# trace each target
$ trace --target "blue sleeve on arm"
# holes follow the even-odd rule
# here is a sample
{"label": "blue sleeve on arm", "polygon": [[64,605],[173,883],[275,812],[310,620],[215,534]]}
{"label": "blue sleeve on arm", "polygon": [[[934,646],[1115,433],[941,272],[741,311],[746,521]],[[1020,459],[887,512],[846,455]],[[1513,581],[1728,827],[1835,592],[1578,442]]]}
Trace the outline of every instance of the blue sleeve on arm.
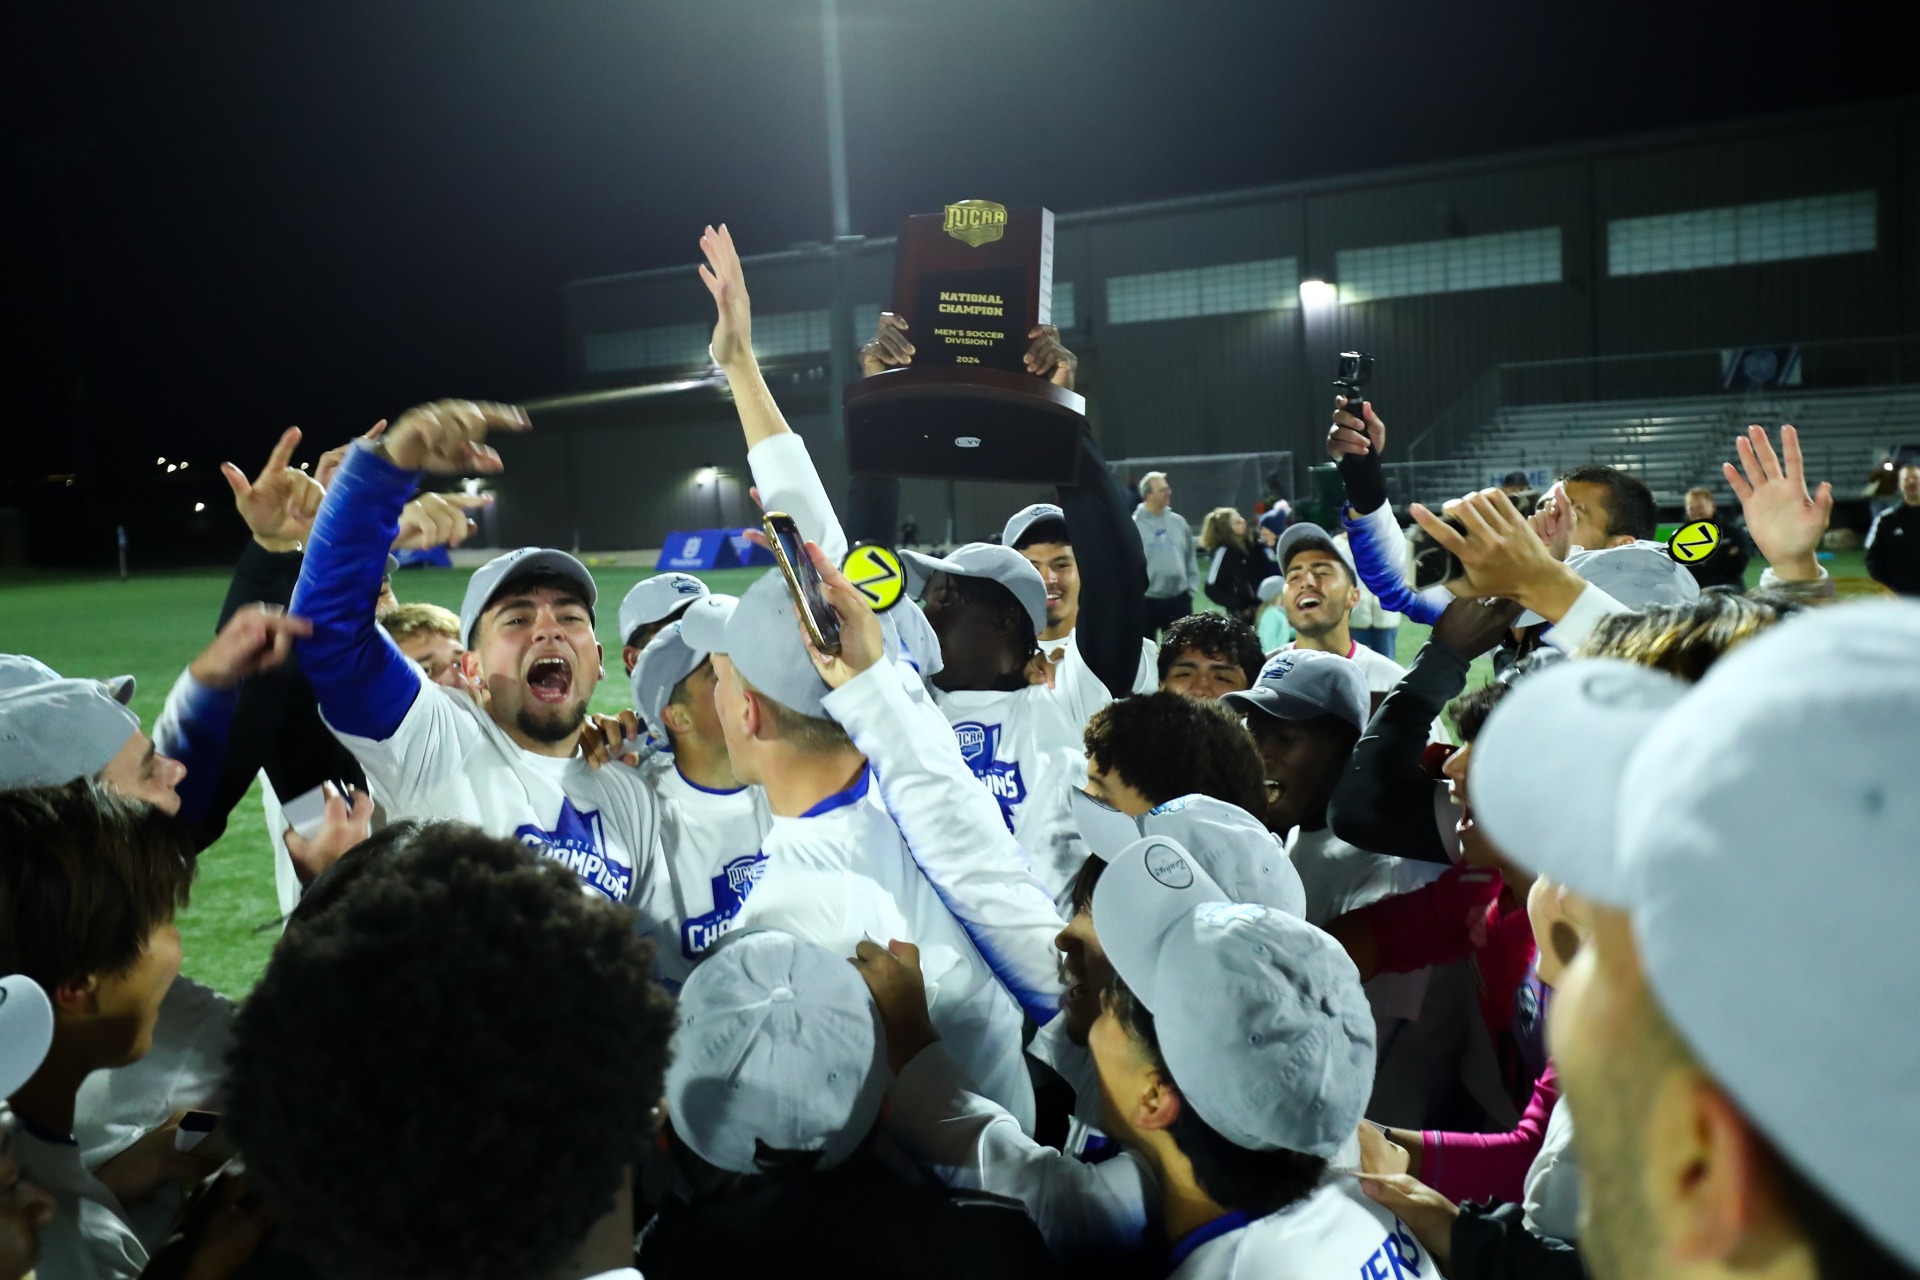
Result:
{"label": "blue sleeve on arm", "polygon": [[238,689],[208,689],[184,673],[170,693],[161,716],[154,729],[155,750],[180,762],[187,770],[177,790],[181,799],[180,818],[197,822],[211,811],[221,779],[233,717],[238,703]]}
{"label": "blue sleeve on arm", "polygon": [[396,467],[364,444],[356,443],[335,475],[319,511],[289,610],[312,623],[312,634],[296,645],[301,665],[327,723],[340,732],[377,740],[391,738],[420,692],[419,678],[407,659],[375,624],[375,607],[390,548],[398,533],[399,515],[415,488],[416,474]]}
{"label": "blue sleeve on arm", "polygon": [[1349,544],[1359,576],[1366,587],[1386,610],[1403,614],[1411,621],[1431,626],[1437,620],[1445,605],[1415,590],[1401,575],[1392,553],[1377,541],[1377,529],[1364,517],[1351,517],[1342,511],[1342,523],[1349,536]]}

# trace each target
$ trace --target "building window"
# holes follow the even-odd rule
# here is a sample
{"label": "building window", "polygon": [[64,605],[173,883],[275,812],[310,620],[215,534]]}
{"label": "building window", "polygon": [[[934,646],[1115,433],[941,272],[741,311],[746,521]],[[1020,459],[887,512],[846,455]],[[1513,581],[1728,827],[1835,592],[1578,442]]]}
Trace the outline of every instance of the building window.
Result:
{"label": "building window", "polygon": [[1560,227],[1548,227],[1513,232],[1339,251],[1335,257],[1339,301],[1362,302],[1398,297],[1559,282],[1563,279]]}
{"label": "building window", "polygon": [[705,366],[708,361],[707,348],[711,333],[711,325],[689,324],[586,334],[583,353],[585,372],[602,373],[639,369]]}
{"label": "building window", "polygon": [[1877,249],[1876,192],[1867,190],[1826,196],[1613,220],[1608,223],[1609,276],[1627,276],[1809,258]]}
{"label": "building window", "polygon": [[[709,364],[708,348],[712,331],[711,324],[699,323],[587,334],[584,340],[583,363],[588,374],[644,369],[704,368]],[[755,316],[753,322],[753,345],[757,356],[772,357],[828,351],[828,311],[823,310]],[[871,335],[871,321],[859,340]],[[872,316],[877,317],[878,307],[872,309]]]}
{"label": "building window", "polygon": [[[1109,323],[1118,324],[1292,308],[1299,306],[1297,260],[1290,257],[1109,278],[1106,284]],[[1056,291],[1056,310],[1062,307]]]}
{"label": "building window", "polygon": [[1076,320],[1076,295],[1074,283],[1070,281],[1054,280],[1052,291],[1051,323],[1061,330],[1074,328]]}

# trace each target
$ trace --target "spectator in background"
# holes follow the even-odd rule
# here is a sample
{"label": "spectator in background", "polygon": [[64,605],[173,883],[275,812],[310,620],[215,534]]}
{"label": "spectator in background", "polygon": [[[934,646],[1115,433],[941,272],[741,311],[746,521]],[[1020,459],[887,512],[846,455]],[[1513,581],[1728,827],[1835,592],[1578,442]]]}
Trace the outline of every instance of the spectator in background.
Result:
{"label": "spectator in background", "polygon": [[1207,700],[1216,699],[1227,693],[1248,688],[1258,676],[1264,658],[1258,638],[1245,621],[1209,612],[1179,618],[1168,627],[1158,653],[1159,690]]}
{"label": "spectator in background", "polygon": [[1258,518],[1258,534],[1261,544],[1270,551],[1276,546],[1280,537],[1292,520],[1292,506],[1285,498],[1277,498]]}
{"label": "spectator in background", "polygon": [[1248,525],[1241,513],[1230,507],[1219,507],[1209,513],[1203,524],[1199,547],[1211,556],[1205,583],[1206,596],[1230,614],[1250,623],[1259,603],[1257,591],[1260,583],[1274,571],[1271,560],[1249,535]]}
{"label": "spectator in background", "polygon": [[1275,574],[1262,580],[1256,593],[1260,603],[1253,621],[1263,654],[1269,654],[1289,644],[1294,636],[1287,619],[1284,602],[1285,578]]}
{"label": "spectator in background", "polygon": [[1502,492],[1508,495],[1522,511],[1530,513],[1533,506],[1535,497],[1532,484],[1524,471],[1515,470],[1506,474],[1500,485]]}
{"label": "spectator in background", "polygon": [[1684,509],[1687,523],[1705,522],[1713,525],[1717,534],[1718,546],[1705,560],[1685,565],[1701,588],[1723,587],[1738,591],[1744,590],[1748,554],[1743,533],[1737,523],[1722,522],[1717,517],[1715,500],[1710,490],[1700,485],[1686,492]]}
{"label": "spectator in background", "polygon": [[1171,487],[1164,472],[1154,471],[1143,477],[1138,486],[1142,501],[1131,515],[1145,550],[1148,578],[1143,634],[1151,639],[1177,619],[1192,613],[1192,593],[1196,568],[1192,530],[1184,518],[1170,509]]}
{"label": "spectator in background", "polygon": [[1906,462],[1898,470],[1900,504],[1884,511],[1876,517],[1866,540],[1866,562],[1869,573],[1877,581],[1903,595],[1920,595],[1920,462]]}

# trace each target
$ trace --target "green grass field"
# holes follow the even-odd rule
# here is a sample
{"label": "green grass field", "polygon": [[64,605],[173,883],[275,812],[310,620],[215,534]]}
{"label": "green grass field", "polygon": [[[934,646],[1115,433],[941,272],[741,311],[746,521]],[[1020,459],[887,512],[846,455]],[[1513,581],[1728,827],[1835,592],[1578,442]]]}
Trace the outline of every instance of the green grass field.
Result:
{"label": "green grass field", "polygon": [[[67,675],[98,677],[131,672],[140,687],[132,707],[150,729],[178,672],[209,640],[229,578],[223,573],[180,573],[123,581],[27,575],[0,584],[0,651],[30,653]],[[224,837],[203,854],[190,908],[181,918],[187,974],[232,996],[243,996],[258,979],[278,930],[270,847],[256,788],[232,813]],[[619,647],[612,605],[646,570],[602,568],[596,572],[607,604],[600,612],[600,631],[611,675],[594,694],[594,710],[613,713],[629,704],[628,684],[620,676]],[[402,600],[425,600],[457,609],[469,574],[456,570],[407,570],[395,580]],[[701,574],[716,590],[738,593],[763,570],[733,570]],[[1398,660],[1409,663],[1429,629],[1405,623],[1397,635]],[[1828,567],[1836,576],[1862,574],[1861,554],[1841,553]],[[1476,680],[1486,678],[1486,659],[1476,665]]]}

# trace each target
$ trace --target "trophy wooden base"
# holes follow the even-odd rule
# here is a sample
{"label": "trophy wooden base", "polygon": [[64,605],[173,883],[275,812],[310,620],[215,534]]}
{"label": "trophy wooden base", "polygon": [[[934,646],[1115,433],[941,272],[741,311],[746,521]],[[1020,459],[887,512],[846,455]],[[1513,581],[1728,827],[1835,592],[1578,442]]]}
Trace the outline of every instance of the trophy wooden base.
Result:
{"label": "trophy wooden base", "polygon": [[1084,397],[1028,373],[969,366],[909,367],[865,378],[845,388],[843,404],[850,470],[856,473],[971,480],[1074,484],[1081,432],[1086,430]]}

